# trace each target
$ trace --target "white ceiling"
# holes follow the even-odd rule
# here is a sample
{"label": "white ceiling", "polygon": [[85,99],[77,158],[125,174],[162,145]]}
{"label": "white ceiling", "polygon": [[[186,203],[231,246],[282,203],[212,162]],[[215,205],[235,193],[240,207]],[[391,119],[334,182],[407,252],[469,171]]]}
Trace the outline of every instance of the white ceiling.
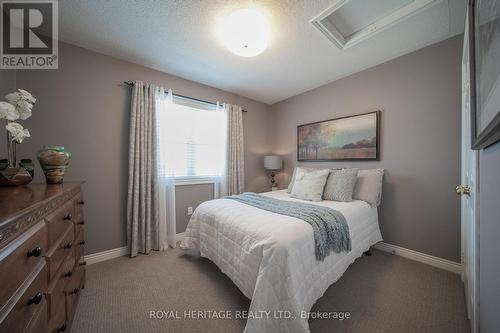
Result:
{"label": "white ceiling", "polygon": [[[313,18],[332,5],[337,0],[260,0],[248,1],[198,0],[142,1],[120,0],[93,1],[85,0],[65,0],[60,2],[60,37],[63,41],[115,57],[126,60],[235,93],[263,102],[271,104],[314,88],[463,32],[466,0],[443,0],[423,11],[344,51],[340,50],[309,22]],[[213,30],[216,17],[247,5],[255,6],[262,9],[271,20],[273,32],[272,42],[266,51],[255,58],[243,58],[230,53],[216,40]]]}

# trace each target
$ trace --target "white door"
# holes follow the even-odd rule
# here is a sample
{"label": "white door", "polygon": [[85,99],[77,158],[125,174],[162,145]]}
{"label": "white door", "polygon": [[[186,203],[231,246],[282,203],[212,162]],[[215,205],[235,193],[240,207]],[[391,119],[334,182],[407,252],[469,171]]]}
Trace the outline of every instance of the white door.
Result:
{"label": "white door", "polygon": [[461,183],[457,188],[457,194],[461,195],[462,246],[462,257],[463,269],[462,278],[465,288],[467,310],[472,332],[478,332],[478,280],[478,253],[478,233],[479,229],[478,224],[479,220],[477,215],[478,185],[477,181],[478,177],[477,166],[478,168],[478,155],[477,151],[471,149],[471,121],[470,98],[470,76],[469,57],[468,26],[466,22],[463,47],[462,70],[462,131],[461,135],[462,139],[461,172]]}

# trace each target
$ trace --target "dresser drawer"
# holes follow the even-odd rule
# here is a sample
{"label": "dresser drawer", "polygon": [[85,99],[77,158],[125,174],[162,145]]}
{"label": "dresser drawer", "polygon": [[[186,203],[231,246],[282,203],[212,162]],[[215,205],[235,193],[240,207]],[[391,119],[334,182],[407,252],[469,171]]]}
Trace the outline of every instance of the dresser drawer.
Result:
{"label": "dresser drawer", "polygon": [[84,234],[82,230],[81,232],[79,232],[75,240],[75,263],[77,266],[81,258],[83,258],[84,254],[84,244],[85,246]]}
{"label": "dresser drawer", "polygon": [[64,308],[65,301],[65,297],[64,290],[66,281],[62,276],[52,283],[48,290],[46,295],[48,312],[48,317],[49,321],[56,319],[57,315],[57,311],[63,306]]}
{"label": "dresser drawer", "polygon": [[68,257],[67,257],[62,265],[61,273],[60,273],[66,284],[72,279],[75,273],[75,257],[76,249],[73,249]]}
{"label": "dresser drawer", "polygon": [[72,278],[70,282],[66,285],[65,289],[66,299],[66,318],[68,322],[72,321],[76,307],[77,302],[85,283],[85,269],[82,267],[78,267],[75,271],[75,273]]}
{"label": "dresser drawer", "polygon": [[60,305],[65,303],[65,299],[64,294],[67,289],[67,285],[74,279],[75,273],[75,249],[72,249],[69,255],[65,257],[64,262],[62,263],[60,268],[55,275],[49,287],[49,291],[47,293],[48,310],[49,314],[49,319],[53,317],[55,311]]}
{"label": "dresser drawer", "polygon": [[0,289],[0,308],[3,306],[40,262],[43,261],[43,256],[47,248],[47,236],[45,222],[42,220],[27,231],[0,251],[0,274],[1,278]]}
{"label": "dresser drawer", "polygon": [[73,200],[75,207],[74,206],[75,212],[75,221],[78,221],[83,219],[83,207],[85,203],[84,201],[82,192],[78,193]]}
{"label": "dresser drawer", "polygon": [[47,332],[50,333],[58,333],[68,331],[66,319],[65,303],[63,300],[62,304],[58,304],[58,308],[53,311],[53,315],[50,319],[48,323],[48,328]]}
{"label": "dresser drawer", "polygon": [[85,276],[85,271],[84,267],[76,266],[71,277],[67,282],[64,288],[65,293],[70,293],[76,291],[74,290],[79,290],[80,287]]}
{"label": "dresser drawer", "polygon": [[33,273],[34,277],[29,277],[31,282],[22,295],[17,301],[0,325],[0,332],[19,333],[24,332],[31,320],[37,316],[39,311],[43,308],[45,301],[45,293],[47,286],[47,281],[46,279],[47,275],[45,271],[46,267],[44,262],[41,262]]}
{"label": "dresser drawer", "polygon": [[26,333],[46,333],[47,331],[47,303],[48,302],[44,301],[38,314],[33,318],[25,332]]}
{"label": "dresser drawer", "polygon": [[61,265],[69,256],[72,253],[74,245],[74,231],[72,226],[67,226],[66,230],[65,230],[63,235],[53,248],[47,257],[48,267],[49,265],[49,272],[50,282],[54,279],[56,273]]}
{"label": "dresser drawer", "polygon": [[67,229],[68,225],[72,225],[75,216],[74,207],[74,200],[69,200],[69,201],[49,215],[45,218],[47,222],[48,228],[48,240],[51,247],[65,231]]}
{"label": "dresser drawer", "polygon": [[79,234],[84,232],[84,226],[85,222],[82,217],[82,219],[83,220],[74,222],[75,230],[75,235]]}

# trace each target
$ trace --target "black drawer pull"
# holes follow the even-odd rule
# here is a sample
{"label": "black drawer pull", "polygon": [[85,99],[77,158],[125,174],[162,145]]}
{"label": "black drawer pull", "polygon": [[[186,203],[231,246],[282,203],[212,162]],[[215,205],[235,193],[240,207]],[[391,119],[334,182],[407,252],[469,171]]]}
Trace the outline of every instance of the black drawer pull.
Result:
{"label": "black drawer pull", "polygon": [[73,218],[71,213],[66,214],[63,218],[63,220],[67,220],[68,221],[72,220],[72,218]]}
{"label": "black drawer pull", "polygon": [[85,245],[85,241],[84,240],[80,242],[79,241],[79,245]]}
{"label": "black drawer pull", "polygon": [[64,245],[63,248],[64,249],[71,249],[72,245],[71,243],[68,243]]}
{"label": "black drawer pull", "polygon": [[86,223],[83,221],[79,222],[76,224],[83,225]]}
{"label": "black drawer pull", "polygon": [[66,330],[66,326],[67,325],[63,324],[57,328],[57,332],[64,332]]}
{"label": "black drawer pull", "polygon": [[42,248],[40,247],[36,247],[27,252],[27,257],[39,257],[42,253]]}
{"label": "black drawer pull", "polygon": [[27,304],[28,306],[33,304],[37,305],[38,304],[42,301],[43,297],[43,294],[39,292],[36,295],[29,299]]}
{"label": "black drawer pull", "polygon": [[78,290],[80,289],[77,288],[73,289],[70,293],[71,295],[76,294],[80,291]]}
{"label": "black drawer pull", "polygon": [[69,271],[63,274],[65,275],[62,275],[66,278],[71,277],[73,273],[70,271]]}
{"label": "black drawer pull", "polygon": [[87,265],[86,261],[82,261],[84,262],[80,262],[79,265],[80,266],[86,266]]}
{"label": "black drawer pull", "polygon": [[81,200],[79,201],[78,202],[79,205],[84,205],[85,203],[85,201],[83,200]]}

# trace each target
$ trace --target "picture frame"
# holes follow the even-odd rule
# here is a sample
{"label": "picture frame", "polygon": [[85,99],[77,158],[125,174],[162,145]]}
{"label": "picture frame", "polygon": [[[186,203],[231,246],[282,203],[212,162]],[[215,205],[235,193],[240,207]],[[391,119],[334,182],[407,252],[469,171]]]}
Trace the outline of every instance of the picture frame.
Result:
{"label": "picture frame", "polygon": [[500,1],[469,0],[468,9],[470,76],[471,138],[471,148],[475,150],[483,149],[495,143],[500,141],[500,56],[500,21],[498,17],[500,13]]}
{"label": "picture frame", "polygon": [[297,126],[297,160],[301,162],[312,161],[377,161],[380,157],[380,126],[381,110],[336,118],[300,125]]}

